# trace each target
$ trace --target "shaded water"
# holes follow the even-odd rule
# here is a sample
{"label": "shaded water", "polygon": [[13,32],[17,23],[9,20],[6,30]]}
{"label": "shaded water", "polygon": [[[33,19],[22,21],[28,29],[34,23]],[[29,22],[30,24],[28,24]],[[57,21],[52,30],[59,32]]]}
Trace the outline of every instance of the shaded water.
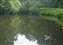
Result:
{"label": "shaded water", "polygon": [[55,36],[57,35],[58,29],[57,22],[49,20],[46,19],[40,16],[25,16],[27,17],[23,16],[1,16],[0,21],[0,45],[32,45],[30,44],[35,45],[52,45],[53,44],[54,45],[54,42],[56,38]]}

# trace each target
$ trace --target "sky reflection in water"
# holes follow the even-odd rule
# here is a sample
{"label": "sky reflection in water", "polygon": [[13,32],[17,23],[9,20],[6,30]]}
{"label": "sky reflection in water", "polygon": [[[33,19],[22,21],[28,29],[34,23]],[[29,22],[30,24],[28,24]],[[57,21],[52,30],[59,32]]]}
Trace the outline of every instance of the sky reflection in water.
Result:
{"label": "sky reflection in water", "polygon": [[18,39],[14,41],[14,45],[38,45],[37,40],[34,41],[27,39],[25,35],[17,34],[17,37],[14,37]]}

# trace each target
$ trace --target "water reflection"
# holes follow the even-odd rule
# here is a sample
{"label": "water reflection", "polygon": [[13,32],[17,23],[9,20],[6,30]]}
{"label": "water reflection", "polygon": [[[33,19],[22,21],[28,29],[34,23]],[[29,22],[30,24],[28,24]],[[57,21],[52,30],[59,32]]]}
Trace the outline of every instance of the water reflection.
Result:
{"label": "water reflection", "polygon": [[[32,43],[33,45],[56,45],[57,43],[60,42],[61,45],[61,41],[59,41],[60,39],[61,38],[62,41],[62,39],[60,35],[62,35],[63,33],[61,33],[59,32],[59,28],[58,28],[59,26],[57,26],[57,23],[55,21],[49,21],[49,20],[42,19],[42,17],[38,17],[38,16],[34,17],[33,15],[32,17],[19,17],[19,16],[14,17],[11,19],[11,17],[10,17],[10,20],[9,17],[1,17],[1,19],[0,20],[2,21],[0,22],[0,45],[25,45],[25,44],[28,45],[28,44],[31,45]],[[17,33],[21,33],[21,34],[17,34]],[[25,35],[22,35],[22,34],[25,34]],[[14,37],[16,40],[14,40]],[[11,21],[12,19],[13,21]],[[6,19],[4,20],[4,19]],[[10,23],[12,23],[10,24]],[[22,18],[22,19],[21,19]],[[12,24],[12,25],[11,25]],[[59,33],[60,33],[60,34]],[[17,35],[16,34],[17,34]],[[30,35],[31,34],[31,35]],[[15,35],[16,35],[16,36]],[[15,36],[15,37],[14,36]],[[51,38],[52,37],[52,38]]]}
{"label": "water reflection", "polygon": [[32,40],[27,39],[25,35],[18,34],[13,38],[18,38],[14,41],[14,45],[38,45],[37,42],[37,40],[32,41]]}

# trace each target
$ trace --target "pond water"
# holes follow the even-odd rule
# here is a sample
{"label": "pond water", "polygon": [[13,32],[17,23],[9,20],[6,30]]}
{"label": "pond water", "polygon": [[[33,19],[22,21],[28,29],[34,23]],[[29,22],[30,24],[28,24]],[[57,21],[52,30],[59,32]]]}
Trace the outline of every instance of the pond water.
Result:
{"label": "pond water", "polygon": [[35,39],[33,35],[29,35],[27,36],[23,34],[18,34],[20,33],[16,34],[16,36],[14,36],[15,41],[14,39],[13,44],[14,45],[48,45],[48,41],[46,40],[50,39],[50,36],[44,35],[45,38],[42,37],[41,42],[41,44],[39,44],[37,39]]}
{"label": "pond water", "polygon": [[25,35],[17,34],[18,35],[14,38],[18,38],[14,41],[14,45],[38,45],[37,40],[34,41],[32,40],[27,39]]}
{"label": "pond water", "polygon": [[43,17],[33,16],[26,17],[16,16],[12,17],[14,16],[9,17],[11,16],[6,17],[8,16],[1,16],[0,21],[1,21],[0,24],[0,45],[54,45],[55,41],[54,43],[55,39],[56,38],[58,37],[55,37],[59,35],[57,35],[58,33],[58,27],[56,22],[54,21],[43,19]]}

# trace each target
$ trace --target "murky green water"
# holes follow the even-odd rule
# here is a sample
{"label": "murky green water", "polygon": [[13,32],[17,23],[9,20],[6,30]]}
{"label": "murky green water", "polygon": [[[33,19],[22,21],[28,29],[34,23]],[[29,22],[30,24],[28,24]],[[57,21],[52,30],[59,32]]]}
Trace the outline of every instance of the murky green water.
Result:
{"label": "murky green water", "polygon": [[58,26],[57,22],[49,20],[46,19],[40,16],[0,16],[0,45],[54,45],[57,43],[53,41],[56,41],[56,37],[55,37],[57,34],[58,30]]}

